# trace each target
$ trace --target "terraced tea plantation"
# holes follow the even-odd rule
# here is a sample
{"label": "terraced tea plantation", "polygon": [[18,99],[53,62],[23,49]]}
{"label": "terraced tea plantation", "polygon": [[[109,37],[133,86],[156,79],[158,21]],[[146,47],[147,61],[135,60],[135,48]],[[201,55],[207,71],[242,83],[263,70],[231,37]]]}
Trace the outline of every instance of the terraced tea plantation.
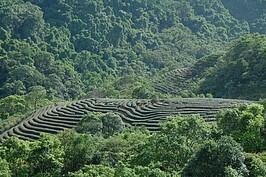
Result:
{"label": "terraced tea plantation", "polygon": [[[172,70],[161,75],[153,81],[154,90],[160,93],[165,93],[165,94],[169,93],[174,95],[178,95],[178,93],[182,90],[187,90],[190,85],[191,80],[188,79],[191,78],[191,72],[190,68],[177,68],[179,69]],[[182,85],[179,84],[182,83]]]}
{"label": "terraced tea plantation", "polygon": [[215,116],[218,110],[231,107],[236,104],[242,103],[246,103],[249,101],[239,100],[213,99],[186,99],[164,100],[136,100],[114,99],[86,99],[84,100],[59,103],[49,106],[47,106],[37,111],[16,126],[6,131],[0,135],[0,142],[12,136],[15,136],[21,139],[32,141],[37,140],[42,132],[51,134],[55,134],[65,129],[76,127],[83,115],[92,112],[100,112],[105,113],[110,112],[114,112],[120,115],[124,123],[129,126],[139,126],[144,125],[151,131],[156,131],[160,130],[159,123],[165,120],[167,116],[181,114],[181,115],[196,114],[200,114],[207,122],[211,121],[215,121]]}

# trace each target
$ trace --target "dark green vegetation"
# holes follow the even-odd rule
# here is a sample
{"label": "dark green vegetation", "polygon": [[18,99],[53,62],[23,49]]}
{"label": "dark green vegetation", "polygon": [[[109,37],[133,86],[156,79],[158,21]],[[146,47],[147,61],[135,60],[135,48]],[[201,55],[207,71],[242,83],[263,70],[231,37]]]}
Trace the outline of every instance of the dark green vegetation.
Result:
{"label": "dark green vegetation", "polygon": [[236,19],[240,20],[244,20],[248,22],[249,23],[250,31],[254,33],[255,32],[259,33],[264,34],[266,33],[265,28],[266,30],[265,11],[266,5],[266,1],[264,0],[258,0],[260,1],[254,0],[237,0],[231,1],[225,0],[221,0],[224,5]]}
{"label": "dark green vegetation", "polygon": [[[46,133],[55,134],[67,128],[73,128],[77,126],[76,130],[80,133],[92,133],[106,137],[110,136],[116,131],[121,131],[124,126],[144,126],[149,130],[154,132],[160,130],[160,122],[164,121],[167,116],[182,114],[180,115],[200,114],[206,122],[211,122],[215,121],[216,112],[222,109],[231,107],[234,105],[242,103],[252,103],[248,101],[223,99],[183,99],[156,100],[137,100],[115,99],[89,99],[77,101],[60,103],[44,107],[40,109],[26,119],[20,122],[18,125],[11,128],[0,135],[0,140],[12,136],[16,136],[22,139],[33,141],[39,138],[41,133]],[[104,116],[99,113],[109,113]]]}
{"label": "dark green vegetation", "polygon": [[[225,44],[247,33],[264,31],[257,25],[262,24],[264,11],[263,2],[255,1],[252,6],[258,8],[258,15],[248,16],[249,19],[239,19],[230,2],[215,0],[211,2],[207,1],[188,1],[182,0],[178,1],[170,0],[166,1],[160,0],[150,4],[147,0],[125,1],[110,1],[106,0],[94,1],[89,0],[81,1],[56,1],[32,0],[28,1],[18,0],[11,1],[3,0],[0,5],[0,33],[1,75],[0,84],[1,92],[0,97],[3,98],[10,95],[24,95],[31,92],[33,86],[42,86],[46,91],[46,96],[50,101],[56,98],[67,99],[74,99],[86,96],[116,97],[123,91],[123,87],[130,88],[125,82],[123,86],[116,86],[121,78],[133,86],[132,90],[144,84],[139,77],[144,77],[148,79],[162,69],[167,70],[190,66],[202,57],[216,51],[225,49]],[[242,1],[243,6],[248,6],[249,1]],[[131,92],[123,97],[132,97]],[[257,19],[261,23],[255,23]]]}
{"label": "dark green vegetation", "polygon": [[[266,0],[260,0],[82,0],[1,0],[0,5],[0,124],[1,140],[6,139],[0,149],[0,176],[181,176],[266,176],[265,158],[265,112],[262,106],[254,104],[235,107],[228,111],[221,112],[215,117],[219,109],[231,107],[238,103],[247,103],[246,101],[234,100],[210,99],[214,97],[234,99],[260,100],[265,108],[266,84]],[[204,97],[209,99],[176,99],[181,97]],[[149,131],[130,128],[145,126]],[[60,131],[75,126],[75,130]],[[14,136],[30,141],[17,140]],[[170,116],[170,120],[160,125]],[[54,134],[52,137],[42,133]]]}
{"label": "dark green vegetation", "polygon": [[[160,124],[161,130],[157,132],[151,133],[143,127],[119,128],[119,126],[111,130],[111,134],[104,134],[105,118],[108,118],[110,124],[117,125],[117,114],[111,113],[91,113],[84,116],[76,129],[79,131],[86,130],[86,133],[78,133],[73,129],[67,129],[54,136],[41,133],[37,141],[24,141],[14,137],[4,140],[0,148],[0,174],[3,176],[64,176],[79,177],[83,176],[118,177],[136,177],[157,176],[165,177],[169,176],[180,177],[204,177],[208,176],[219,177],[230,176],[253,177],[266,176],[266,158],[265,149],[266,145],[265,136],[265,119],[263,120],[264,109],[262,105],[254,104],[241,104],[230,109],[224,110],[219,113],[217,117],[218,121],[218,126],[214,123],[211,124],[205,121],[201,116],[196,114],[183,116],[179,115],[167,117],[166,121]],[[251,138],[251,134],[255,139],[247,146],[246,140]],[[239,122],[234,127],[229,121]],[[96,129],[91,129],[93,125],[101,125]],[[233,120],[230,120],[228,115],[233,115]],[[44,132],[49,129],[43,128]],[[241,128],[241,134],[238,133]]]}
{"label": "dark green vegetation", "polygon": [[93,112],[82,116],[81,121],[79,121],[76,128],[75,128],[78,133],[87,133],[101,135],[104,137],[108,137],[112,135],[117,132],[122,132],[125,127],[125,125],[118,113],[108,112],[110,113],[103,114],[99,112]]}
{"label": "dark green vegetation", "polygon": [[191,0],[159,0],[152,3],[146,0],[119,0],[115,1],[105,0],[96,1],[92,0],[71,1],[21,0],[1,0],[0,5],[0,123],[0,131],[17,124],[25,117],[38,108],[58,101],[73,100],[94,97],[125,98],[138,98],[205,97],[237,98],[257,100],[265,97],[265,28],[265,1],[259,0],[238,0],[233,2],[228,0],[199,1]]}
{"label": "dark green vegetation", "polygon": [[266,97],[266,36],[257,34],[252,36],[244,36],[232,42],[230,48],[225,52],[214,53],[203,58],[197,62],[192,67],[186,68],[181,68],[170,71],[156,79],[154,83],[155,89],[156,90],[163,93],[170,93],[187,97],[194,97],[197,95],[203,94],[207,95],[210,94],[214,97],[232,98],[236,98],[256,100]]}

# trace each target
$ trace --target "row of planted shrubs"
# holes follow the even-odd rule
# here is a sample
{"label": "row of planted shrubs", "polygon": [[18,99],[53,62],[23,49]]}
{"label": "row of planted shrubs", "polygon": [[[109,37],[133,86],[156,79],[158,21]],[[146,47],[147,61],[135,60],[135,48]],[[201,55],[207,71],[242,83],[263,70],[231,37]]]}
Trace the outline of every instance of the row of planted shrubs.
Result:
{"label": "row of planted shrubs", "polygon": [[[159,123],[164,120],[170,115],[180,114],[185,115],[199,113],[207,121],[211,121],[215,120],[215,115],[219,109],[232,106],[238,102],[236,100],[204,99],[185,99],[158,101],[160,100],[115,100],[101,99],[97,100],[93,99],[87,99],[85,100],[61,103],[57,103],[60,105],[55,105],[47,106],[39,110],[19,124],[8,131],[0,135],[0,141],[11,136],[17,136],[22,139],[27,140],[37,140],[41,132],[55,134],[62,130],[75,127],[78,123],[83,115],[89,112],[117,112],[121,117],[123,122],[133,125],[144,125],[151,131],[156,131],[160,130]],[[103,126],[100,123],[99,126]]]}
{"label": "row of planted shrubs", "polygon": [[[216,177],[225,176],[266,176],[266,155],[265,151],[264,110],[262,105],[256,104],[247,105],[245,104],[220,112],[217,117],[218,119],[217,124],[213,123],[207,123],[198,115],[191,115],[184,117],[178,115],[168,117],[167,121],[161,124],[161,131],[155,133],[151,133],[146,129],[142,127],[136,128],[126,128],[118,115],[114,113],[91,113],[85,116],[79,124],[76,129],[63,131],[54,137],[43,133],[38,141],[32,142],[20,140],[16,138],[12,138],[5,140],[0,148],[0,176],[71,176],[75,177],[80,176],[97,176],[102,177],[111,176],[163,176],[182,176],[199,177],[212,176]],[[234,126],[230,125],[235,122]]]}

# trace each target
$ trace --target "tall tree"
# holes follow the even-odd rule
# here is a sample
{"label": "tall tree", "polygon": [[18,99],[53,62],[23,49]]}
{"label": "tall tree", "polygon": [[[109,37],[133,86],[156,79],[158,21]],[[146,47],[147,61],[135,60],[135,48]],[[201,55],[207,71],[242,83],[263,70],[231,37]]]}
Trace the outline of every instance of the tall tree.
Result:
{"label": "tall tree", "polygon": [[97,161],[96,157],[100,146],[101,146],[102,142],[102,138],[88,134],[81,134],[77,133],[73,130],[64,130],[66,131],[62,132],[58,135],[58,139],[60,140],[64,153],[63,158],[64,156],[63,168],[62,173],[66,175],[70,172],[73,172],[79,170],[83,166],[86,164],[94,163],[94,161]]}
{"label": "tall tree", "polygon": [[210,128],[199,115],[191,115],[184,117],[178,115],[169,117],[167,121],[162,124],[160,132],[157,133],[150,137],[149,141],[144,146],[142,151],[136,157],[133,161],[135,164],[146,165],[153,163],[157,163],[161,164],[161,168],[165,170],[175,170],[177,171],[184,167],[189,160],[205,141],[209,139],[210,135]]}
{"label": "tall tree", "polygon": [[61,172],[63,165],[63,158],[64,152],[60,142],[57,138],[53,137],[50,135],[45,134],[41,134],[41,136],[39,140],[31,144],[31,149],[28,160],[31,167],[30,169],[30,173],[31,175],[50,176],[59,176]]}
{"label": "tall tree", "polygon": [[35,111],[36,109],[37,111],[38,103],[39,101],[40,103],[41,99],[45,98],[46,94],[46,89],[44,87],[40,86],[34,86],[33,88],[32,86],[31,92],[26,95],[26,99],[28,102],[29,103],[33,105]]}
{"label": "tall tree", "polygon": [[248,171],[244,162],[245,157],[242,151],[242,147],[235,141],[230,137],[222,137],[218,142],[210,141],[203,145],[192,159],[189,161],[188,166],[185,167],[183,174],[183,176],[188,177],[204,177],[208,176],[217,177],[223,177],[229,169],[227,169],[228,167],[234,170],[236,170],[236,174],[243,176],[247,176]]}
{"label": "tall tree", "polygon": [[263,116],[264,116],[263,110],[264,110],[263,106],[258,104],[243,104],[227,110],[221,111],[217,116],[217,120],[218,128],[222,130],[225,135],[232,136],[236,141],[242,145],[245,151],[250,152],[258,152],[264,149],[264,144],[265,144],[263,136],[264,126],[264,120]]}
{"label": "tall tree", "polygon": [[5,177],[11,177],[11,173],[12,174],[10,170],[9,169],[9,165],[5,159],[2,159],[0,156],[0,176]]}
{"label": "tall tree", "polygon": [[29,142],[17,139],[19,138],[12,138],[7,139],[3,142],[2,147],[3,147],[5,151],[3,157],[7,162],[9,165],[9,169],[11,170],[12,174],[12,176],[17,176],[26,177],[29,175],[29,171],[30,165],[28,162],[28,158],[30,153],[30,146]]}

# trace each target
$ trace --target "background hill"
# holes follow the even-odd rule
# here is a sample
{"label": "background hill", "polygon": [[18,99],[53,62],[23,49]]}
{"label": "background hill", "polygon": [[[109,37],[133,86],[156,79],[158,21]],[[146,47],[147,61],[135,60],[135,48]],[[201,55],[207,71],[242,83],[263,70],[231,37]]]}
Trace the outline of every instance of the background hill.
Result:
{"label": "background hill", "polygon": [[[160,130],[160,124],[167,119],[167,117],[174,115],[179,115],[187,116],[193,114],[198,114],[207,122],[211,122],[216,120],[216,115],[218,111],[235,106],[238,104],[250,104],[254,102],[241,100],[219,99],[184,99],[152,100],[143,99],[139,100],[117,99],[89,99],[69,102],[55,103],[57,104],[47,106],[40,109],[16,126],[11,128],[0,135],[0,142],[13,136],[17,137],[24,140],[34,141],[40,138],[41,133],[56,134],[65,129],[80,127],[79,122],[83,121],[85,116],[93,112],[108,113],[112,112],[113,114],[117,114],[125,126],[134,128],[142,126],[148,128],[146,129],[152,132],[156,132]],[[98,127],[95,122],[90,121],[90,122],[82,126]],[[108,122],[115,122],[113,116],[111,116]],[[111,129],[112,125],[108,128]]]}
{"label": "background hill", "polygon": [[[251,36],[244,36],[239,39],[232,42],[230,48],[225,52],[217,52],[202,58],[191,67],[185,68],[181,68],[167,72],[154,80],[153,84],[156,91],[163,93],[170,93],[174,95],[180,95],[186,97],[194,97],[201,94],[204,94],[208,96],[228,98],[235,98],[257,100],[261,98],[265,98],[266,92],[266,77],[265,73],[266,69],[266,64],[265,60],[266,54],[266,50],[265,35],[256,34]],[[213,95],[207,95],[211,93]]]}
{"label": "background hill", "polygon": [[94,97],[125,98],[157,98],[210,96],[229,98],[259,99],[265,97],[265,66],[264,62],[265,54],[264,36],[265,30],[265,0],[246,1],[239,0],[232,2],[228,0],[199,1],[191,0],[159,0],[152,2],[145,0],[118,0],[114,1],[106,0],[95,1],[91,0],[66,1],[60,0],[52,1],[48,0],[1,0],[0,8],[0,117],[6,121],[10,118],[38,108],[53,102]]}
{"label": "background hill", "polygon": [[[265,100],[266,90],[266,0],[71,0],[0,0],[0,140],[7,139],[0,144],[0,176],[146,176],[195,176],[199,177],[212,176],[266,176]],[[262,105],[252,104],[233,105],[240,103],[251,103],[255,101],[244,101],[239,99],[259,100]],[[179,97],[217,97],[237,99],[181,98]],[[128,129],[129,124],[138,127],[144,124],[144,128]],[[218,110],[230,107],[231,109],[221,111],[217,115]],[[44,133],[59,135],[51,136]],[[8,138],[12,136],[21,138]]]}

